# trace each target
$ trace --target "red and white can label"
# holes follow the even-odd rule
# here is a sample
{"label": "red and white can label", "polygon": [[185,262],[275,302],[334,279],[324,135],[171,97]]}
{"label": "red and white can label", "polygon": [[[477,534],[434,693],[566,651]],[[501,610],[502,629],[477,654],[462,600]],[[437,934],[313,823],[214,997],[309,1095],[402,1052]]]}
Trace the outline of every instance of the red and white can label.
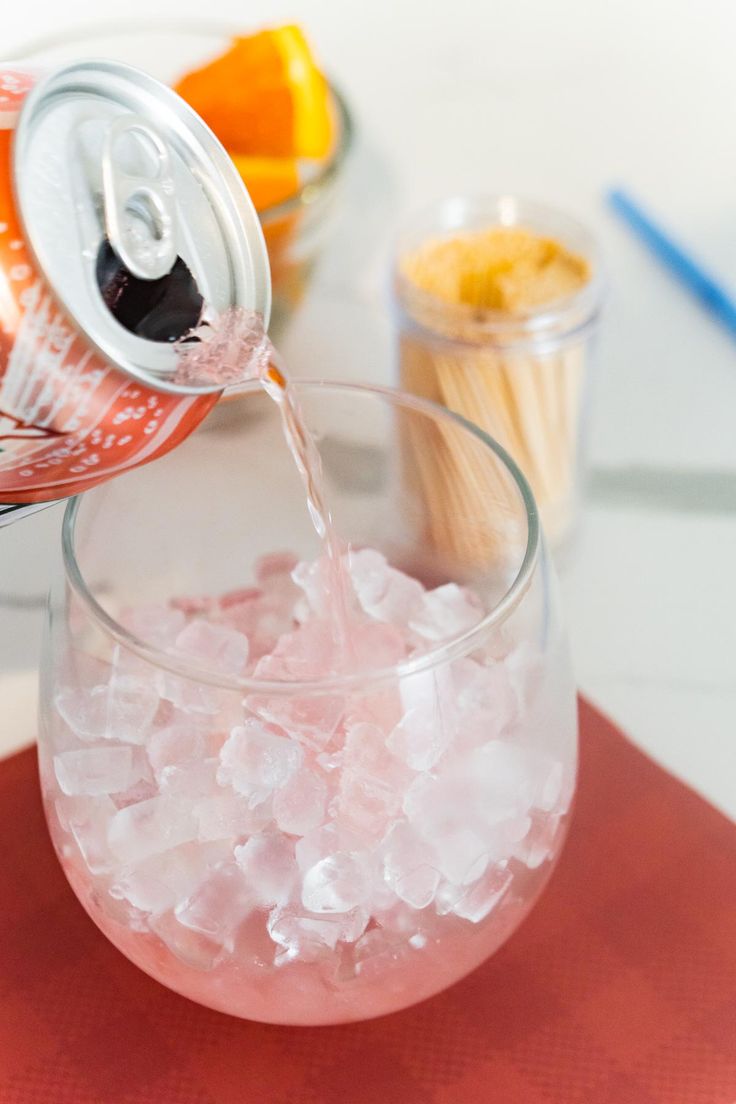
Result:
{"label": "red and white can label", "polygon": [[157,458],[180,443],[199,423],[217,401],[218,394],[190,396],[158,392],[130,378],[95,352],[52,296],[23,239],[13,197],[11,149],[14,128],[23,100],[38,76],[18,68],[0,69],[0,503],[40,502],[76,494],[123,471]]}

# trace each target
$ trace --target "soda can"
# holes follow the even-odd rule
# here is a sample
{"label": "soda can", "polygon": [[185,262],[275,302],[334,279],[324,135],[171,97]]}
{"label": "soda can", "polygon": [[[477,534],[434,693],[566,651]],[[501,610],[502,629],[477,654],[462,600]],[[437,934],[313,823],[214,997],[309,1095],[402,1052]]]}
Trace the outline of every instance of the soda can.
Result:
{"label": "soda can", "polygon": [[67,497],[168,452],[195,428],[216,402],[222,387],[210,379],[182,384],[176,376],[178,356],[174,342],[233,306],[259,312],[267,326],[270,307],[270,277],[265,243],[255,209],[227,153],[204,123],[175,93],[146,74],[115,61],[81,61],[44,74],[24,65],[0,66],[0,524],[26,514],[29,506]]}

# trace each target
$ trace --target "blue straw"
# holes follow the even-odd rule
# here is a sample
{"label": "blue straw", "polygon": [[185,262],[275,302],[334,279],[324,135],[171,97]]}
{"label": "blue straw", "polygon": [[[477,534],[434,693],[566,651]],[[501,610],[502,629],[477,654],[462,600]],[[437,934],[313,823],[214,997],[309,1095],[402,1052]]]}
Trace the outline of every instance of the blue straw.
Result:
{"label": "blue straw", "polygon": [[736,299],[709,273],[703,268],[655,222],[641,208],[623,189],[613,189],[607,194],[608,202],[653,254],[732,334],[736,337]]}

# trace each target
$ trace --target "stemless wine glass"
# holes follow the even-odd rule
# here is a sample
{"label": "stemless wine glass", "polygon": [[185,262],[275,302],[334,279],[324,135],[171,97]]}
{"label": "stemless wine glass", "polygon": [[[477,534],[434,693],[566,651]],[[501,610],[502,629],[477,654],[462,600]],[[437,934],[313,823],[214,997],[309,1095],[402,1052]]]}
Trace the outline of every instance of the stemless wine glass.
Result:
{"label": "stemless wine glass", "polygon": [[[324,465],[326,493],[340,537],[369,572],[350,584],[372,615],[357,622],[346,669],[320,678],[322,638],[292,633],[303,645],[287,675],[271,665],[267,678],[232,674],[243,662],[244,636],[214,634],[211,610],[233,610],[255,601],[272,602],[271,642],[249,641],[266,652],[285,631],[281,598],[293,609],[290,555],[310,562],[322,552],[273,402],[256,390],[242,400],[261,408],[245,433],[195,434],[172,455],[92,490],[69,504],[63,527],[63,567],[52,589],[42,674],[39,766],[50,833],[66,875],[89,915],[122,953],[160,982],[201,1003],[238,1016],[272,1023],[325,1024],[369,1018],[410,1005],[450,985],[491,955],[516,928],[542,890],[563,844],[575,782],[577,735],[575,693],[552,575],[528,484],[503,449],[481,431],[438,405],[380,388],[304,382],[295,387]],[[391,593],[375,576],[386,570],[371,548],[428,588],[420,601],[451,620],[460,594],[479,596],[484,613],[397,657],[397,628],[408,583]],[[213,652],[190,646],[212,632]]]}

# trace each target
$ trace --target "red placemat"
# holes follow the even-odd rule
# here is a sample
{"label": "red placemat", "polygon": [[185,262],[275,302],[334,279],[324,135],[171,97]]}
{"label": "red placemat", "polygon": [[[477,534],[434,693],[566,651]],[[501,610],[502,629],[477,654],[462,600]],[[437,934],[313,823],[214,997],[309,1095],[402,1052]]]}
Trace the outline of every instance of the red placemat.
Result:
{"label": "red placemat", "polygon": [[150,980],[109,945],[77,903],[57,864],[43,822],[32,750],[0,763],[0,1100],[4,1104],[482,1104],[736,1104],[736,827],[631,746],[613,726],[586,703],[581,703],[582,763],[577,811],[565,853],[547,891],[529,919],[494,958],[447,992],[412,1009],[368,1023],[330,1028],[282,1028],[242,1022],[199,1007]]}

